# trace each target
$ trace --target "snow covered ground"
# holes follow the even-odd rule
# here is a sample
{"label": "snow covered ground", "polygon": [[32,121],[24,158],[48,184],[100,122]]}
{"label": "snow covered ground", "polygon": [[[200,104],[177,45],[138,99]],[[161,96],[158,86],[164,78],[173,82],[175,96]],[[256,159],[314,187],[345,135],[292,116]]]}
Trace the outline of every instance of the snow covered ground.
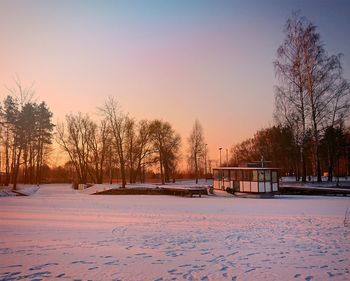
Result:
{"label": "snow covered ground", "polygon": [[90,196],[71,189],[69,185],[43,185],[31,197],[0,197],[0,280],[198,280],[350,280],[350,227],[344,226],[344,215],[350,204],[349,198],[337,197],[324,197],[282,196],[271,199],[248,199],[244,198],[205,196],[201,198],[190,198],[163,196]]}

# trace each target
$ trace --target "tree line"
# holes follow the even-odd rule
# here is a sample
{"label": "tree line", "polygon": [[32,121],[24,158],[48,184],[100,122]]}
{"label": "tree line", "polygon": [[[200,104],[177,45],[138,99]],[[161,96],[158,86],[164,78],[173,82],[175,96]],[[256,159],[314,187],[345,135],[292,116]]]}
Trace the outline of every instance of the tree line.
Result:
{"label": "tree line", "polygon": [[[78,183],[101,183],[107,180],[112,183],[113,178],[120,178],[124,187],[127,183],[144,182],[147,176],[159,173],[162,184],[169,182],[179,175],[179,168],[181,160],[181,138],[169,122],[162,120],[138,120],[123,112],[114,98],[109,98],[98,110],[100,118],[94,119],[88,114],[76,113],[67,115],[65,120],[55,126],[52,122],[52,113],[45,102],[33,101],[33,88],[23,88],[18,78],[14,88],[9,88],[9,94],[0,104],[0,164],[4,172],[0,174],[2,183],[16,185],[19,180],[25,183],[41,183],[50,171],[56,173],[55,177],[73,180]],[[350,103],[350,83],[343,77],[342,54],[330,55],[326,50],[316,26],[298,13],[294,13],[287,21],[284,29],[285,39],[278,48],[274,68],[278,82],[275,93],[274,126],[260,130],[254,136],[232,147],[230,165],[259,160],[263,157],[282,169],[283,174],[295,175],[305,182],[308,175],[316,175],[319,182],[322,178],[322,172],[328,171],[328,180],[332,180],[336,169],[340,175],[340,165],[348,174],[350,142],[348,123]],[[207,164],[207,150],[202,125],[196,120],[187,139],[187,151],[188,175],[197,179],[208,175]],[[55,169],[49,167],[48,162],[55,127],[55,139],[70,160],[62,167]]]}
{"label": "tree line", "polygon": [[19,177],[22,183],[40,183],[42,176],[43,167],[46,163],[50,150],[49,148],[51,143],[54,126],[52,122],[52,113],[45,102],[36,102],[32,101],[33,92],[32,88],[23,88],[18,78],[15,82],[15,87],[8,89],[10,94],[0,103],[0,167],[4,167],[4,171],[1,175],[1,181],[6,185],[12,184],[15,190]]}
{"label": "tree line", "polygon": [[[78,113],[67,115],[65,122],[57,123],[56,134],[56,141],[68,156],[69,160],[63,169],[59,169],[60,176],[70,180],[72,179],[77,183],[102,183],[120,179],[123,188],[128,183],[145,182],[148,178],[160,179],[162,184],[174,181],[180,177],[195,177],[197,182],[204,174],[205,142],[203,128],[197,119],[194,124],[190,134],[187,140],[188,148],[186,155],[188,163],[188,171],[183,171],[181,150],[182,142],[180,136],[169,122],[157,119],[153,120],[143,120],[137,121],[128,114],[124,113],[115,98],[109,98],[99,110],[99,121],[93,120],[89,114]],[[67,176],[66,170],[70,170],[70,176]]]}
{"label": "tree line", "polygon": [[[143,120],[137,121],[128,114],[124,113],[115,98],[109,98],[102,107],[98,108],[99,116],[95,121],[89,114],[77,113],[66,115],[65,120],[55,125],[52,122],[52,113],[45,102],[32,102],[34,92],[32,88],[24,88],[17,79],[14,88],[9,89],[10,93],[0,104],[0,166],[4,172],[0,174],[0,182],[5,185],[13,184],[14,190],[18,182],[24,183],[37,184],[53,179],[59,182],[73,181],[77,183],[102,183],[107,181],[111,183],[113,179],[120,179],[123,187],[128,183],[145,182],[147,176],[154,176],[159,173],[162,184],[175,180],[179,173],[179,167],[181,159],[181,138],[169,122],[161,120]],[[198,177],[203,175],[203,159],[204,135],[200,122],[196,121],[188,141],[189,148],[187,157],[189,165],[190,174]],[[49,162],[53,138],[68,157],[69,161],[62,166],[50,167]]]}
{"label": "tree line", "polygon": [[[120,177],[123,188],[127,183],[144,182],[146,171],[150,169],[159,170],[162,183],[168,182],[175,178],[177,172],[180,155],[181,137],[173,128],[170,123],[162,120],[143,120],[137,121],[122,111],[115,98],[109,98],[99,110],[102,119],[97,123],[87,114],[80,113],[67,115],[66,122],[57,125],[57,142],[69,156],[70,162],[76,173],[76,179],[80,184],[89,182],[100,183],[107,177],[111,183],[113,177]],[[115,170],[119,170],[119,175],[112,174]]]}
{"label": "tree line", "polygon": [[328,54],[315,25],[298,13],[294,13],[286,22],[284,30],[285,38],[277,51],[277,57],[274,63],[275,71],[279,83],[276,87],[275,100],[275,126],[257,132],[255,136],[235,146],[232,150],[233,156],[231,160],[235,163],[248,160],[259,159],[261,155],[271,160],[276,165],[288,173],[294,174],[303,181],[306,181],[307,175],[317,175],[317,181],[322,181],[322,171],[328,171],[328,180],[333,180],[335,165],[341,159],[348,159],[349,147],[349,130],[345,127],[349,116],[350,98],[350,83],[343,77],[342,54],[332,55]]}
{"label": "tree line", "polygon": [[[242,163],[259,162],[264,159],[267,165],[280,168],[280,176],[295,176],[297,180],[302,180],[300,156],[300,148],[296,143],[291,128],[279,125],[275,125],[270,127],[262,129],[256,132],[254,136],[234,145],[231,149],[230,165],[237,166]],[[322,171],[327,173],[329,182],[334,180],[334,171],[336,171],[336,176],[345,176],[349,174],[350,168],[350,128],[341,127],[332,132],[327,131],[322,138],[319,150],[320,154],[320,160]],[[314,161],[313,141],[310,135],[305,145],[306,165],[306,175],[316,175],[316,167]],[[328,165],[333,160],[333,166]]]}

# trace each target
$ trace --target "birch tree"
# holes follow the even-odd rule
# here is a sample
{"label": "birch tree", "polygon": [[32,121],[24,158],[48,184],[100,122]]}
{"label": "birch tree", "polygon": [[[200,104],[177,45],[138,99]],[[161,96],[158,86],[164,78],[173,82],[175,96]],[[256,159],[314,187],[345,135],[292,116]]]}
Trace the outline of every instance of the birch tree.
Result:
{"label": "birch tree", "polygon": [[314,164],[318,181],[321,182],[322,171],[320,157],[320,142],[326,129],[332,121],[330,121],[335,110],[337,117],[344,120],[345,113],[348,109],[349,89],[349,84],[342,76],[341,55],[329,55],[326,51],[318,33],[316,26],[298,13],[294,13],[287,23],[284,31],[286,36],[284,41],[277,51],[277,59],[274,64],[276,73],[280,83],[276,88],[276,101],[275,105],[277,119],[289,127],[294,131],[297,142],[300,148],[300,152],[302,165],[302,180],[306,181],[305,144],[308,132],[310,132],[312,137],[313,152]]}
{"label": "birch tree", "polygon": [[129,119],[127,115],[122,112],[120,107],[116,100],[111,96],[105,103],[104,107],[101,109],[104,114],[106,119],[107,119],[111,130],[112,142],[116,149],[115,150],[118,156],[119,164],[121,173],[122,183],[122,187],[125,188],[126,186],[126,162],[127,158],[125,145],[126,147],[127,132],[129,123]]}
{"label": "birch tree", "polygon": [[284,41],[277,51],[277,58],[274,63],[275,71],[280,83],[276,88],[275,103],[275,116],[278,122],[293,129],[296,144],[299,148],[300,156],[302,181],[306,181],[306,157],[305,150],[307,135],[307,96],[306,87],[303,75],[304,69],[302,60],[303,32],[305,23],[305,19],[298,16],[298,14],[294,14],[291,18],[287,20],[284,30],[286,36]]}
{"label": "birch tree", "polygon": [[160,171],[162,184],[165,184],[165,182],[169,182],[172,175],[174,179],[174,174],[179,154],[178,156],[181,140],[180,135],[175,132],[170,123],[159,120],[153,120],[150,126],[152,134],[152,141],[154,149],[156,153],[156,160],[159,164]]}
{"label": "birch tree", "polygon": [[202,126],[198,120],[195,120],[189,137],[188,138],[188,161],[191,168],[193,168],[195,175],[196,180],[196,184],[198,183],[199,173],[201,161],[202,161],[204,156],[205,151],[205,143],[203,130]]}

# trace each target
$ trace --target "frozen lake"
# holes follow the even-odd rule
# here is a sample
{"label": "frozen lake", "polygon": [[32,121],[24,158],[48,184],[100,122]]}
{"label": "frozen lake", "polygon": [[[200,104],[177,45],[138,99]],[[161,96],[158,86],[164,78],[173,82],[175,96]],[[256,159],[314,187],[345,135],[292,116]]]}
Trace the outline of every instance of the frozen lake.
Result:
{"label": "frozen lake", "polygon": [[0,280],[143,280],[350,280],[350,227],[344,227],[345,212],[350,206],[350,198],[336,197],[319,197],[285,196],[272,199],[253,199],[205,196],[201,198],[190,198],[163,196],[95,196],[83,194],[71,189],[69,185],[43,185],[34,195],[27,197],[0,197]]}

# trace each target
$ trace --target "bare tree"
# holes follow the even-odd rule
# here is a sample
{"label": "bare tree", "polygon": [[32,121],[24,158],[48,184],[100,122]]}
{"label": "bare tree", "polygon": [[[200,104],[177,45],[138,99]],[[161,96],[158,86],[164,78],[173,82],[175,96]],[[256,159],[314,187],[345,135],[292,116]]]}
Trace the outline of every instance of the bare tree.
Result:
{"label": "bare tree", "polygon": [[88,140],[89,153],[89,161],[91,164],[92,174],[94,182],[99,183],[103,183],[103,177],[105,168],[105,164],[107,160],[107,154],[109,151],[111,142],[110,137],[110,131],[107,120],[103,119],[105,120],[101,120],[99,127],[95,123],[91,125],[91,134]]}
{"label": "bare tree", "polygon": [[162,184],[170,181],[170,176],[174,176],[176,165],[178,158],[178,154],[181,142],[180,136],[175,132],[170,123],[159,120],[153,120],[150,126],[152,133],[152,140],[154,149],[157,153],[156,160],[159,164],[160,171],[161,175]]}
{"label": "bare tree", "polygon": [[242,163],[251,162],[255,160],[256,160],[254,141],[254,140],[250,138],[246,140],[245,140],[240,143],[235,145],[232,147],[230,152],[231,158],[230,162],[235,166],[237,166]]}
{"label": "bare tree", "polygon": [[323,127],[325,132],[322,140],[324,148],[326,146],[327,155],[328,181],[332,181],[334,173],[334,164],[337,158],[339,159],[344,141],[345,135],[344,130],[344,121],[348,117],[350,105],[350,86],[348,82],[344,79],[342,77],[338,77],[337,83],[334,83],[334,88],[332,92],[333,96],[329,105],[325,111],[325,116],[326,120],[323,123]]}
{"label": "bare tree", "polygon": [[[320,35],[317,31],[316,26],[295,12],[287,22],[285,30],[286,38],[283,44],[279,47],[275,64],[275,69],[280,81],[280,86],[277,87],[276,96],[276,116],[285,124],[294,130],[296,139],[300,147],[300,151],[302,162],[302,180],[306,181],[305,156],[305,142],[307,137],[307,133],[311,131],[315,168],[318,182],[322,180],[321,176],[322,174],[320,156],[320,141],[330,121],[335,110],[337,116],[345,116],[338,113],[347,111],[348,107],[349,86],[342,76],[341,55],[328,55],[320,39]],[[348,98],[339,98],[344,96]]]}
{"label": "bare tree", "polygon": [[128,118],[126,123],[126,145],[125,150],[126,148],[126,157],[128,166],[129,174],[129,182],[134,184],[135,180],[136,168],[135,166],[137,162],[136,158],[137,156],[136,137],[137,139],[136,132],[136,127],[134,119],[130,118]]}
{"label": "bare tree", "polygon": [[303,62],[305,66],[304,79],[306,83],[308,102],[310,109],[310,114],[311,128],[313,135],[313,139],[315,155],[315,160],[317,172],[317,179],[320,183],[321,179],[320,146],[320,140],[324,131],[322,125],[326,123],[329,115],[331,114],[334,109],[332,105],[334,102],[338,104],[339,100],[339,95],[348,94],[348,88],[346,92],[346,83],[342,77],[341,54],[329,56],[325,51],[324,46],[320,40],[320,36],[316,29],[316,26],[311,23],[308,23],[304,30],[303,53]]}
{"label": "bare tree", "polygon": [[14,86],[12,87],[6,87],[8,91],[10,96],[12,96],[20,109],[27,103],[31,103],[34,96],[35,91],[34,90],[34,80],[32,83],[29,87],[24,87],[22,84],[21,80],[17,74],[14,80]]}
{"label": "bare tree", "polygon": [[127,160],[125,145],[126,147],[126,139],[127,131],[129,123],[129,119],[127,115],[122,112],[119,105],[116,100],[111,96],[105,103],[104,107],[101,109],[105,116],[108,121],[110,127],[113,143],[115,146],[119,161],[122,180],[122,187],[125,188],[126,184],[126,158]]}
{"label": "bare tree", "polygon": [[70,160],[74,167],[77,174],[78,182],[81,183],[87,183],[89,178],[92,174],[89,164],[90,164],[91,154],[91,139],[94,138],[94,134],[96,129],[95,123],[91,120],[89,116],[79,113],[76,115],[71,114],[66,116],[66,125],[62,123],[57,125],[57,141],[60,146],[68,153]]}
{"label": "bare tree", "polygon": [[205,151],[205,143],[202,125],[200,123],[198,120],[195,120],[192,130],[188,139],[188,160],[189,164],[194,170],[196,180],[196,184],[198,183],[199,173],[200,164],[203,159]]}
{"label": "bare tree", "polygon": [[294,138],[300,150],[301,169],[302,181],[306,181],[306,161],[305,148],[307,136],[307,92],[304,78],[303,53],[303,32],[306,20],[300,17],[298,13],[294,13],[290,19],[288,19],[284,30],[286,36],[284,41],[277,51],[277,59],[274,63],[275,71],[280,83],[276,88],[275,116],[278,121],[284,125],[294,129]]}
{"label": "bare tree", "polygon": [[151,129],[150,122],[146,120],[142,120],[138,123],[137,130],[137,135],[135,148],[136,156],[135,160],[136,160],[135,166],[137,172],[139,176],[140,182],[144,182],[145,178],[145,169],[154,163],[151,156],[154,152],[154,149],[152,145],[152,133]]}

